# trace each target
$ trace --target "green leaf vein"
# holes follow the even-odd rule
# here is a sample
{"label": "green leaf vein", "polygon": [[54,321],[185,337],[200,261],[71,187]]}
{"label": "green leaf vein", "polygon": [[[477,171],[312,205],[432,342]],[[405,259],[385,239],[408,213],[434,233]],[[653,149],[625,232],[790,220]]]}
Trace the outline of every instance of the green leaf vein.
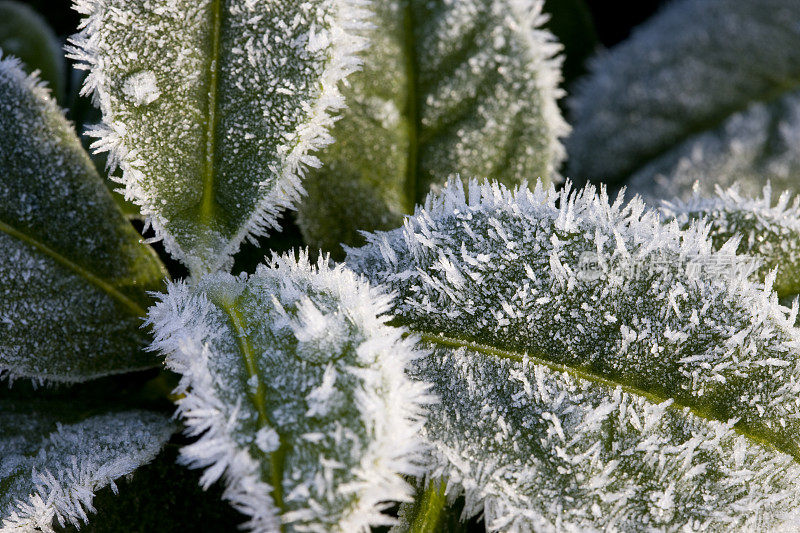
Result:
{"label": "green leaf vein", "polygon": [[[585,368],[579,368],[554,362],[547,359],[545,354],[522,353],[487,345],[472,341],[414,329],[412,325],[406,325],[411,334],[415,334],[424,342],[450,349],[464,348],[487,355],[519,362],[526,358],[535,364],[544,366],[553,371],[565,373],[573,377],[613,389],[618,388],[627,393],[641,397],[654,404],[660,404],[670,399],[642,389],[604,377]],[[800,461],[800,451],[795,447],[780,446],[738,424],[733,427],[736,432],[751,441],[774,451],[785,453]],[[669,409],[679,411],[687,410],[696,417],[711,422],[721,421],[701,409],[674,400]]]}
{"label": "green leaf vein", "polygon": [[126,296],[109,283],[96,275],[48,246],[42,242],[18,230],[4,221],[0,220],[0,231],[29,245],[53,259],[60,264],[68,268],[105,292],[112,298],[116,300],[132,312],[135,316],[142,317],[146,315],[146,310]]}

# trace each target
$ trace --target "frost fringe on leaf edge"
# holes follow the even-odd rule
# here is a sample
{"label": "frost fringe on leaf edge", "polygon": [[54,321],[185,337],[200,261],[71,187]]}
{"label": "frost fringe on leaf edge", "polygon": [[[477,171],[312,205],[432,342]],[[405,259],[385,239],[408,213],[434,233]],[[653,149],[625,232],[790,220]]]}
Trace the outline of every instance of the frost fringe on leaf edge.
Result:
{"label": "frost fringe on leaf edge", "polygon": [[695,187],[693,197],[685,201],[678,199],[661,201],[661,211],[668,217],[673,218],[690,213],[702,213],[714,210],[726,210],[751,213],[758,219],[773,219],[785,226],[795,231],[800,231],[800,195],[793,197],[793,192],[786,190],[781,192],[777,199],[776,205],[772,205],[773,191],[771,183],[764,184],[761,197],[750,197],[742,194],[740,190],[741,186],[738,182],[731,186],[724,188],[717,184],[714,188],[714,195],[709,197],[701,194],[699,188]]}
{"label": "frost fringe on leaf edge", "polygon": [[[261,265],[256,273],[282,271],[289,280],[292,276],[317,277],[319,284],[351,300],[357,299],[380,319],[382,331],[376,334],[392,344],[381,361],[375,388],[386,387],[386,374],[396,376],[395,383],[379,400],[404,415],[392,420],[390,425],[384,424],[383,410],[365,404],[365,400],[375,400],[375,395],[363,390],[352,399],[359,408],[365,426],[372,429],[375,436],[362,458],[357,477],[347,490],[360,492],[358,503],[336,526],[341,531],[369,531],[370,525],[392,525],[397,521],[381,512],[389,501],[411,501],[412,489],[401,475],[419,476],[424,473],[424,454],[427,449],[420,435],[424,420],[423,406],[437,400],[429,392],[429,385],[412,379],[404,373],[409,362],[426,355],[418,349],[416,336],[404,336],[406,329],[387,326],[393,295],[368,284],[365,279],[342,266],[329,267],[327,258],[321,256],[316,266],[309,262],[307,252],[300,251],[299,257],[274,255],[268,266]],[[282,518],[271,496],[272,487],[259,479],[259,463],[230,436],[229,427],[235,423],[237,407],[230,420],[225,417],[223,401],[215,394],[208,359],[214,356],[206,339],[215,335],[212,331],[193,331],[187,326],[188,318],[201,323],[214,306],[203,294],[192,295],[190,286],[180,280],[170,284],[158,303],[150,309],[147,324],[153,326],[155,339],[150,349],[166,354],[166,366],[181,375],[180,383],[174,392],[183,396],[177,403],[177,413],[187,425],[186,434],[200,440],[181,449],[179,462],[194,468],[207,468],[199,481],[205,490],[222,476],[226,482],[223,496],[236,509],[251,518],[242,527],[255,531],[281,531],[281,523],[291,523],[295,518],[288,514]],[[217,273],[208,276],[232,279],[231,274]],[[375,334],[364,342],[375,339]]]}
{"label": "frost fringe on leaf edge", "polygon": [[559,85],[562,80],[561,67],[565,57],[559,54],[563,49],[563,45],[559,43],[551,32],[543,27],[550,18],[549,14],[543,13],[544,0],[507,0],[511,14],[509,23],[513,30],[518,33],[526,46],[532,71],[538,73],[536,80],[542,96],[542,114],[544,121],[550,128],[548,139],[550,155],[547,165],[547,173],[555,183],[562,181],[558,169],[567,156],[566,149],[560,140],[571,132],[571,128],[562,115],[556,102],[567,94]]}
{"label": "frost fringe on leaf edge", "polygon": [[[82,521],[85,525],[90,521],[87,512],[94,513],[95,509],[92,505],[96,490],[109,486],[115,495],[119,492],[114,480],[132,473],[140,466],[148,463],[155,458],[171,435],[174,429],[171,423],[166,423],[159,434],[153,435],[148,448],[143,450],[144,454],[135,461],[123,456],[112,462],[99,466],[86,460],[80,461],[76,455],[71,456],[72,465],[60,482],[48,469],[38,473],[34,468],[32,475],[36,486],[36,492],[29,495],[28,501],[16,500],[17,509],[0,523],[0,533],[13,533],[23,531],[41,531],[45,533],[55,533],[52,522],[56,519],[62,528],[68,523],[79,529]],[[57,429],[48,437],[52,442],[62,436],[63,426],[58,424]],[[133,416],[135,412],[123,413],[123,415]],[[116,417],[121,415],[105,415]]]}
{"label": "frost fringe on leaf edge", "polygon": [[[248,220],[228,244],[221,256],[210,261],[216,271],[228,267],[243,241],[252,242],[272,229],[278,228],[278,217],[283,209],[292,209],[305,192],[301,182],[306,167],[319,168],[321,161],[310,153],[331,144],[333,139],[328,132],[335,119],[331,114],[345,108],[346,104],[338,86],[339,82],[363,66],[359,54],[369,44],[358,32],[366,27],[369,14],[367,7],[371,0],[329,0],[336,5],[334,21],[327,30],[330,35],[329,61],[319,80],[321,90],[310,111],[308,120],[298,127],[293,147],[283,155],[282,175],[277,177],[274,191],[262,198]],[[80,94],[91,95],[93,103],[102,111],[103,123],[87,128],[86,134],[97,139],[91,146],[95,153],[109,152],[108,167],[110,179],[124,185],[117,192],[124,194],[126,200],[135,203],[146,218],[146,227],[152,226],[156,236],[146,242],[150,243],[163,240],[166,250],[177,259],[186,262],[187,257],[173,237],[166,231],[164,221],[152,208],[153,204],[139,184],[144,174],[138,167],[140,163],[129,155],[137,149],[125,145],[118,131],[125,128],[124,124],[107,122],[112,113],[108,98],[102,55],[98,52],[96,43],[102,12],[109,0],[73,0],[73,9],[84,16],[78,28],[79,32],[70,38],[66,47],[67,57],[76,61],[75,68],[89,71]],[[122,171],[121,178],[110,175],[119,167]]]}
{"label": "frost fringe on leaf edge", "polygon": [[[597,195],[592,185],[575,191],[569,182],[561,191],[538,182],[533,192],[524,185],[513,189],[495,182],[471,180],[466,184],[457,179],[447,184],[441,192],[428,195],[424,206],[418,206],[414,216],[406,219],[404,227],[391,231],[365,234],[368,244],[360,248],[347,248],[347,262],[354,270],[374,279],[381,279],[391,287],[393,279],[405,281],[418,275],[424,284],[426,273],[414,260],[429,253],[435,259],[440,243],[445,242],[445,247],[460,242],[438,232],[433,221],[459,214],[469,218],[473,212],[506,208],[508,212],[547,220],[566,232],[578,231],[575,220],[585,218],[618,238],[618,246],[625,245],[621,235],[623,229],[639,233],[640,240],[646,247],[658,242],[678,254],[704,258],[728,259],[732,263],[726,283],[740,288],[747,300],[755,305],[757,317],[754,322],[760,322],[768,318],[781,327],[793,330],[798,311],[797,303],[790,309],[780,305],[772,289],[775,278],[774,270],[762,283],[749,282],[749,275],[755,270],[757,263],[736,253],[739,237],[732,238],[717,251],[708,236],[711,226],[707,220],[695,220],[683,231],[674,220],[664,224],[662,214],[656,209],[649,209],[637,195],[625,204],[622,192],[612,204],[604,186]],[[480,486],[467,487],[456,469],[460,467],[459,460],[439,451],[432,454],[431,469],[426,478],[430,480],[446,479],[448,483],[448,494],[452,498],[465,491],[467,502],[463,516],[472,516],[484,511],[486,520],[507,513],[511,507],[508,502],[501,499],[490,502]],[[421,303],[410,297],[408,301],[397,300],[396,305],[413,315],[414,310],[423,315],[432,312],[425,302]],[[715,427],[735,435],[734,420],[720,420],[694,415]],[[688,409],[671,398],[664,398],[657,405],[661,408]],[[779,201],[775,214],[786,214],[787,195]],[[769,200],[753,200],[754,205],[761,203],[764,210],[769,208]],[[497,530],[515,530],[504,521]],[[398,254],[393,243],[399,243],[406,255]],[[797,341],[793,340],[786,349],[797,349]],[[441,269],[449,274],[446,261],[442,260]],[[550,269],[563,268],[561,264],[554,265],[551,258]],[[449,264],[451,271],[460,265]],[[491,509],[482,507],[486,501]]]}

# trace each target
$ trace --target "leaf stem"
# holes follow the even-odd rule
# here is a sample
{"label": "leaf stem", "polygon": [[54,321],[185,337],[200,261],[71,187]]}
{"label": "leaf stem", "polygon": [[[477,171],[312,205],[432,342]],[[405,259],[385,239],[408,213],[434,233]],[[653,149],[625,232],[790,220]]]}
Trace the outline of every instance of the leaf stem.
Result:
{"label": "leaf stem", "polygon": [[439,479],[429,481],[419,498],[415,501],[411,513],[412,517],[408,522],[408,533],[432,533],[441,531],[442,521],[446,504],[446,497],[445,493],[447,484],[446,480]]}

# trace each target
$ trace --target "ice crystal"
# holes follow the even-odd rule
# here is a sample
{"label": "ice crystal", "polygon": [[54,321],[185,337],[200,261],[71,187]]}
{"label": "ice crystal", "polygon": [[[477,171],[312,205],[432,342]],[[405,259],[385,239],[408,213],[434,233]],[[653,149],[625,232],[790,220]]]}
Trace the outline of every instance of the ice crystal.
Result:
{"label": "ice crystal", "polygon": [[704,218],[710,227],[709,235],[716,248],[722,247],[731,239],[738,239],[738,253],[760,259],[760,267],[754,274],[754,279],[763,281],[775,270],[773,287],[780,297],[800,293],[800,198],[791,199],[791,194],[787,191],[782,193],[773,206],[772,187],[768,185],[763,188],[762,196],[752,199],[741,195],[738,185],[724,190],[718,186],[716,196],[706,198],[698,193],[688,202],[664,202],[663,212],[686,227],[692,219]]}
{"label": "ice crystal", "polygon": [[442,403],[434,406],[424,434],[436,446],[429,476],[448,479],[450,492],[464,491],[467,515],[483,512],[487,530],[508,532],[659,531],[794,531],[800,524],[800,466],[793,458],[736,432],[732,423],[707,420],[670,401],[655,400],[613,384],[583,378],[577,373],[523,357],[508,358],[463,348],[455,350],[440,347],[414,370],[418,378],[433,381]]}
{"label": "ice crystal", "polygon": [[167,354],[167,366],[183,375],[178,390],[186,396],[177,403],[190,434],[201,438],[182,450],[182,462],[194,467],[206,467],[201,482],[206,487],[222,476],[226,485],[225,498],[251,519],[245,526],[254,531],[277,531],[281,524],[292,531],[368,531],[368,526],[390,523],[392,519],[381,513],[387,501],[408,500],[411,491],[399,474],[419,474],[420,405],[429,401],[426,385],[409,379],[403,369],[417,356],[413,339],[403,338],[403,330],[386,326],[390,298],[340,267],[330,268],[322,262],[314,268],[303,255],[299,260],[277,256],[269,267],[261,266],[254,275],[236,277],[221,273],[204,276],[195,287],[175,282],[150,313],[156,336],[154,347]]}
{"label": "ice crystal", "polygon": [[299,208],[299,222],[308,243],[338,252],[340,243],[353,244],[363,242],[357,230],[389,229],[400,224],[402,214],[412,212],[415,204],[452,172],[491,177],[512,185],[519,183],[520,176],[540,176],[544,181],[554,178],[565,153],[559,140],[568,130],[555,102],[563,94],[559,88],[561,59],[555,57],[561,47],[543,27],[542,0],[465,0],[434,3],[422,0],[375,0],[373,28],[366,33],[371,43],[363,71],[348,79],[350,86],[343,91],[349,104],[332,133],[337,141],[320,154],[322,169],[310,172],[305,184],[308,194]]}
{"label": "ice crystal", "polygon": [[154,253],[140,243],[140,236],[122,216],[68,122],[35,76],[26,76],[15,59],[0,60],[0,250],[0,374],[54,381],[78,381],[98,376],[152,366],[156,361],[141,350],[148,342],[139,325],[150,300],[145,291],[160,288],[163,271]]}
{"label": "ice crystal", "polygon": [[128,411],[82,416],[79,409],[54,402],[0,400],[0,488],[0,533],[37,531],[52,532],[56,522],[63,527],[68,524],[79,526],[88,521],[88,513],[94,511],[92,504],[95,491],[109,485],[116,491],[115,480],[152,460],[173,433],[173,425],[165,416],[143,411]]}
{"label": "ice crystal", "polygon": [[[698,527],[706,522],[719,528],[780,523],[784,509],[779,500],[795,491],[797,470],[789,457],[798,457],[800,371],[795,309],[781,307],[768,279],[763,285],[750,282],[754,263],[735,254],[736,240],[715,252],[706,223],[697,222],[682,230],[676,220],[665,224],[657,211],[648,210],[640,199],[609,201],[604,191],[542,188],[509,190],[501,185],[471,182],[467,191],[455,183],[427,201],[399,230],[369,235],[367,247],[349,250],[347,262],[353,269],[397,292],[393,313],[437,352],[418,364],[420,374],[443,399],[425,427],[438,452],[435,472],[444,472],[467,490],[468,510],[484,509],[493,528],[549,528],[618,527],[625,529]],[[686,481],[694,476],[703,505],[694,504]],[[775,465],[786,465],[786,479],[768,474]],[[587,489],[567,492],[555,498],[556,486]],[[563,440],[563,444],[540,442],[539,437]]]}
{"label": "ice crystal", "polygon": [[72,38],[71,56],[80,62],[79,68],[89,69],[83,92],[92,93],[103,114],[103,124],[90,133],[98,138],[93,147],[110,153],[110,165],[121,167],[126,197],[139,205],[168,250],[197,273],[224,268],[243,240],[261,234],[274,225],[279,211],[295,203],[302,189],[300,181],[306,167],[320,165],[312,152],[332,141],[327,131],[334,121],[329,113],[344,106],[336,83],[360,65],[355,53],[364,47],[364,39],[351,33],[363,27],[364,0],[294,0],[275,3],[262,0],[213,1],[173,0],[155,3],[143,0],[75,0],[75,9],[85,15],[80,33]]}
{"label": "ice crystal", "polygon": [[[577,179],[624,179],[655,159],[654,166],[638,179],[649,183],[657,174],[703,176],[703,172],[714,171],[710,178],[725,179],[726,170],[735,170],[752,177],[765,170],[775,181],[784,174],[786,165],[797,165],[797,124],[795,108],[800,71],[800,26],[795,22],[800,15],[800,4],[795,0],[679,0],[671,3],[633,34],[631,38],[595,60],[590,77],[580,86],[572,103],[574,132],[566,144],[570,155],[569,175]],[[762,162],[756,152],[766,157]],[[734,159],[726,163],[725,155]]]}

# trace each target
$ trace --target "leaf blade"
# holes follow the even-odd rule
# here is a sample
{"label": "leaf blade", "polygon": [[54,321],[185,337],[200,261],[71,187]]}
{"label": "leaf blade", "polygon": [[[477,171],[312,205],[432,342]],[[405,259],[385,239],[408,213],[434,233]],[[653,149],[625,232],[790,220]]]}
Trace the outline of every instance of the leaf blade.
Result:
{"label": "leaf blade", "polygon": [[[402,229],[371,235],[367,246],[348,250],[348,266],[398,293],[394,308],[396,322],[417,333],[435,354],[420,361],[421,375],[443,399],[425,428],[439,424],[450,444],[442,445],[442,433],[432,439],[441,453],[428,475],[449,477],[468,492],[468,508],[474,513],[483,510],[500,530],[526,523],[532,529],[555,527],[564,512],[576,520],[576,527],[610,527],[615,514],[581,515],[592,507],[592,501],[574,499],[568,508],[548,507],[550,495],[540,500],[535,482],[504,490],[504,475],[523,480],[540,467],[518,450],[515,438],[527,443],[526,432],[536,420],[548,423],[547,401],[512,426],[499,422],[462,421],[459,401],[485,414],[490,407],[511,414],[520,398],[547,388],[521,366],[527,361],[552,375],[557,388],[570,380],[610,396],[626,394],[648,409],[674,409],[708,436],[727,426],[767,461],[775,448],[777,460],[791,464],[798,454],[798,427],[792,423],[798,363],[794,350],[798,337],[794,314],[779,305],[771,289],[747,281],[754,268],[729,245],[715,252],[702,223],[682,231],[675,222],[664,226],[657,212],[647,210],[640,200],[609,202],[604,193],[598,196],[591,187],[581,191],[545,189],[510,191],[498,184],[471,184],[467,191],[453,183],[438,197],[432,195]],[[504,396],[508,378],[490,378],[492,365],[501,365],[529,380],[527,389],[514,385]],[[746,513],[737,514],[737,503],[717,501],[728,506],[717,519],[698,509],[697,520],[746,520]],[[656,497],[657,485],[641,491],[634,479],[619,478],[619,490]],[[458,451],[472,445],[499,452],[483,456],[486,468]],[[569,401],[573,412],[590,409],[577,399],[554,393],[552,410]],[[538,454],[545,464],[557,464],[560,460],[556,447]],[[781,519],[768,498],[762,502],[765,514]],[[792,479],[787,486],[774,485],[775,494],[795,490]],[[522,499],[515,509],[503,507],[515,494]],[[631,511],[643,528],[648,514]],[[673,442],[676,447],[691,446],[691,439]],[[556,485],[560,476],[557,469],[549,471]],[[505,451],[489,446],[495,437]],[[626,419],[623,406],[612,415]],[[610,445],[624,445],[609,434]],[[529,507],[540,509],[532,516],[524,511]],[[769,399],[759,405],[753,394]],[[617,453],[608,453],[609,469]],[[635,430],[637,419],[625,420]],[[658,526],[680,527],[667,521]]]}
{"label": "leaf blade", "polygon": [[88,521],[87,511],[91,512],[94,492],[154,458],[174,431],[173,424],[165,416],[143,411],[128,411],[87,415],[75,406],[66,407],[63,402],[47,401],[32,401],[20,402],[6,399],[2,401],[0,416],[4,430],[0,443],[3,454],[0,470],[0,519],[0,531],[39,530],[52,532],[54,523],[79,525]]}
{"label": "leaf blade", "polygon": [[[650,184],[660,173],[666,177],[695,174],[712,169],[745,174],[755,179],[760,169],[779,179],[785,172],[780,168],[782,157],[776,157],[774,165],[762,164],[758,156],[737,158],[736,149],[737,128],[741,130],[742,122],[764,114],[764,106],[781,106],[775,102],[784,98],[789,106],[795,99],[800,76],[796,51],[800,33],[788,22],[797,16],[796,3],[779,0],[761,2],[718,0],[710,2],[686,0],[668,6],[643,26],[627,41],[596,61],[589,76],[572,101],[574,133],[567,143],[571,155],[570,174],[581,180],[606,180],[617,183],[638,172],[639,186]],[[770,135],[768,124],[762,133],[738,132],[739,140],[745,137],[747,150],[758,150],[769,159],[771,149],[787,152],[783,146],[763,137]],[[717,158],[715,151],[732,159],[728,169]],[[726,172],[722,172],[711,179],[726,180]],[[695,151],[701,147],[710,152],[704,155]],[[746,193],[757,193],[762,183]]]}
{"label": "leaf blade", "polygon": [[[469,516],[484,511],[487,531],[548,530],[600,530],[611,527],[635,531],[646,525],[667,530],[714,528],[741,531],[787,527],[796,517],[789,511],[796,500],[800,470],[792,457],[764,447],[736,432],[730,425],[700,418],[670,403],[652,403],[643,396],[575,377],[523,358],[519,360],[500,359],[471,351],[434,348],[434,355],[415,366],[414,375],[433,382],[442,402],[435,406],[424,434],[435,445],[430,476],[450,479],[449,493],[464,491]],[[493,384],[492,388],[475,386],[478,379]],[[781,472],[780,478],[770,479],[773,472]]]}
{"label": "leaf blade", "polygon": [[140,350],[147,343],[138,326],[150,300],[145,291],[156,289],[166,273],[152,250],[140,243],[141,238],[120,214],[66,119],[35,77],[27,77],[14,59],[0,61],[0,90],[2,94],[0,128],[0,240],[7,252],[0,261],[0,290],[4,296],[0,302],[0,371],[14,377],[70,382],[153,365],[152,359]]}
{"label": "leaf blade", "polygon": [[759,260],[760,264],[752,276],[753,281],[763,282],[775,274],[769,283],[781,298],[800,293],[798,250],[800,230],[797,200],[791,203],[789,191],[783,192],[774,203],[770,184],[763,188],[762,197],[752,198],[742,195],[737,185],[727,189],[717,188],[716,195],[707,198],[697,193],[688,201],[663,202],[662,212],[670,219],[674,219],[684,226],[697,219],[704,219],[709,227],[709,236],[716,248],[720,248],[732,239],[739,239],[737,253]]}
{"label": "leaf blade", "polygon": [[419,473],[413,459],[418,452],[417,430],[420,404],[426,400],[425,386],[409,381],[402,369],[414,355],[411,341],[401,340],[401,331],[385,326],[387,298],[341,268],[329,268],[323,261],[315,268],[302,258],[277,257],[269,268],[262,266],[253,276],[236,278],[222,273],[204,277],[194,289],[176,283],[149,314],[156,331],[155,346],[167,355],[167,366],[183,375],[179,389],[187,395],[177,403],[191,435],[202,435],[199,441],[182,449],[183,463],[206,469],[200,482],[206,487],[224,475],[227,501],[251,518],[245,527],[255,530],[272,530],[282,525],[289,530],[319,529],[349,531],[392,522],[381,513],[383,501],[408,498],[410,489],[398,473]]}
{"label": "leaf blade", "polygon": [[343,105],[336,83],[359,66],[354,54],[363,47],[363,40],[350,34],[352,28],[360,28],[363,12],[361,0],[267,3],[204,1],[199,3],[186,1],[152,9],[147,2],[131,1],[120,5],[104,0],[78,0],[75,7],[86,16],[83,31],[72,39],[72,56],[90,71],[84,90],[93,93],[103,112],[104,125],[95,131],[98,149],[110,151],[112,165],[120,165],[127,196],[140,206],[169,251],[197,273],[210,272],[230,265],[231,257],[243,240],[263,234],[275,224],[279,211],[294,204],[302,190],[300,179],[306,166],[318,164],[311,152],[332,141],[326,131],[333,121],[329,114]]}
{"label": "leaf blade", "polygon": [[[560,47],[542,26],[545,20],[540,0],[442,3],[396,0],[375,1],[375,28],[366,33],[373,43],[362,71],[353,75],[344,91],[349,105],[331,134],[338,140],[320,155],[324,167],[310,173],[305,183],[308,194],[299,208],[298,219],[307,243],[338,255],[340,242],[350,245],[363,242],[358,230],[388,229],[401,223],[403,213],[411,213],[432,187],[442,186],[441,177],[460,172],[464,177],[489,176],[511,185],[518,184],[521,176],[541,176],[543,180],[556,179],[563,152],[559,139],[568,131],[555,103],[561,95],[558,52]],[[480,153],[471,147],[480,145],[486,148]]]}

